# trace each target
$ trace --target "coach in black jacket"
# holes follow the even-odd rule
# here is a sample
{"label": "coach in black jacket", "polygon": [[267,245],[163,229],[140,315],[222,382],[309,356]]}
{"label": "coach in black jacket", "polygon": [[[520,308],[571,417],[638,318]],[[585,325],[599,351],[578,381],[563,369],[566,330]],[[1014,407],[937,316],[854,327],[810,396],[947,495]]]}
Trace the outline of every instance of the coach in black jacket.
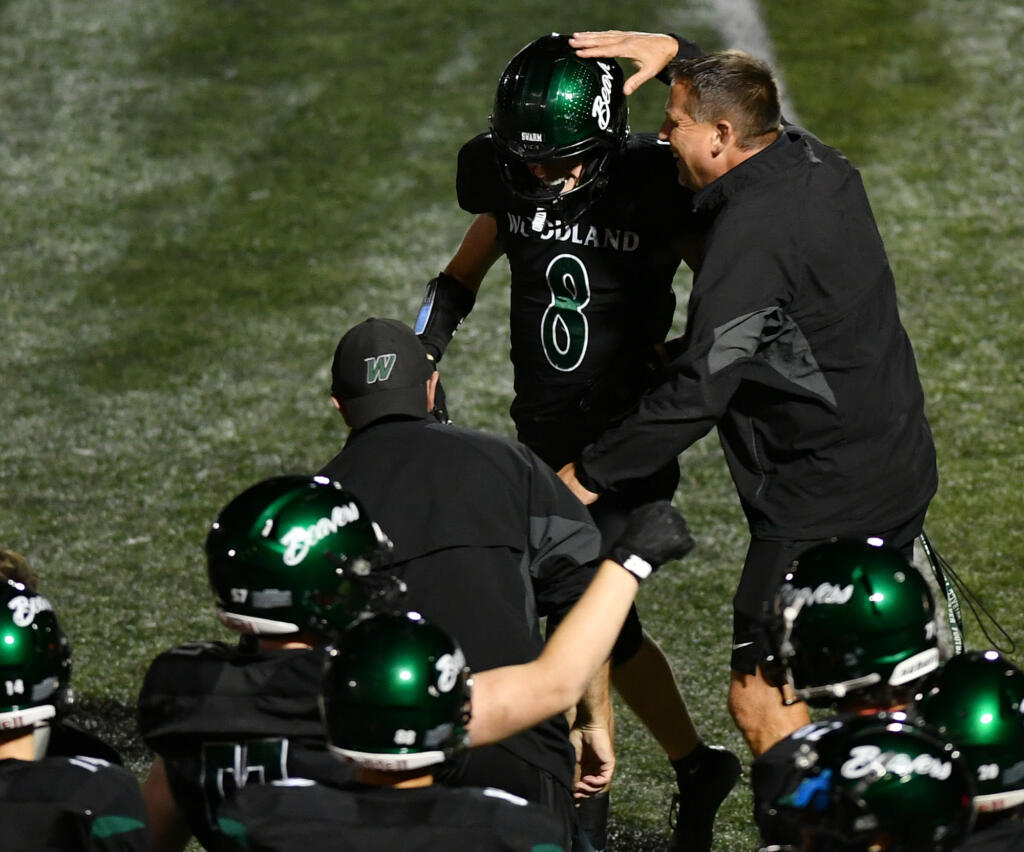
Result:
{"label": "coach in black jacket", "polygon": [[[394,572],[409,585],[404,603],[451,633],[464,649],[469,667],[477,671],[533,660],[543,648],[539,617],[560,618],[578,598],[593,575],[592,562],[599,556],[600,536],[588,513],[544,462],[519,443],[436,421],[430,414],[438,374],[412,329],[395,320],[370,318],[347,331],[337,347],[332,370],[332,398],[352,430],[342,451],[320,471],[355,491],[394,543]],[[466,752],[439,781],[460,786],[495,785],[554,809],[568,825],[573,821],[572,778],[573,758],[566,721],[561,715],[499,744]],[[592,694],[590,710],[599,715],[609,713],[606,685]]]}
{"label": "coach in black jacket", "polygon": [[[586,503],[621,482],[653,471],[716,427],[753,536],[735,600],[730,709],[756,756],[807,719],[803,707],[784,708],[757,665],[765,648],[759,621],[783,571],[803,548],[831,536],[876,535],[909,552],[937,486],[935,453],[913,352],[899,318],[893,276],[859,175],[844,156],[799,127],[782,125],[777,88],[769,67],[743,53],[728,51],[669,65],[672,87],[661,133],[676,153],[680,181],[695,191],[694,206],[713,218],[689,301],[686,332],[668,380],[645,397],[636,413],[589,447],[560,474]],[[596,34],[575,44],[631,58],[643,47],[641,34]]]}

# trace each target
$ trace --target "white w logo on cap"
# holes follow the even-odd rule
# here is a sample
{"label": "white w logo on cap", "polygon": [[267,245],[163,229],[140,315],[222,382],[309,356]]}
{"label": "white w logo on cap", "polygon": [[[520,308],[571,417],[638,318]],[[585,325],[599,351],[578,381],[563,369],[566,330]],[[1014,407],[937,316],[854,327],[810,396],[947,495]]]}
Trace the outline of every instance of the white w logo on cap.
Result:
{"label": "white w logo on cap", "polygon": [[397,359],[395,353],[390,353],[364,359],[367,366],[367,384],[372,384],[378,381],[387,381],[389,378]]}

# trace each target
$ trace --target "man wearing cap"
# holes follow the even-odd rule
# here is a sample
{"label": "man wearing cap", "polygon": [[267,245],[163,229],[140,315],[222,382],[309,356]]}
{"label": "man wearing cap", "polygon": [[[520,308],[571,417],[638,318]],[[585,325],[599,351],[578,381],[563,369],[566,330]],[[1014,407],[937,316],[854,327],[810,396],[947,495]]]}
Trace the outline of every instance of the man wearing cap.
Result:
{"label": "man wearing cap", "polygon": [[[440,422],[432,414],[438,374],[413,330],[397,320],[370,318],[349,330],[338,344],[333,361],[331,399],[351,429],[343,450],[320,471],[354,491],[394,543],[394,571],[409,586],[405,604],[452,634],[464,649],[469,667],[477,671],[534,660],[544,646],[539,619],[547,615],[550,626],[562,617],[587,587],[600,549],[600,535],[587,512],[545,463],[519,442]],[[445,767],[438,780],[454,786],[497,786],[554,810],[568,827],[573,824],[573,756],[566,719],[558,716],[497,745],[474,749]],[[607,668],[581,704],[587,760],[580,792],[599,789],[610,781],[612,765]]]}

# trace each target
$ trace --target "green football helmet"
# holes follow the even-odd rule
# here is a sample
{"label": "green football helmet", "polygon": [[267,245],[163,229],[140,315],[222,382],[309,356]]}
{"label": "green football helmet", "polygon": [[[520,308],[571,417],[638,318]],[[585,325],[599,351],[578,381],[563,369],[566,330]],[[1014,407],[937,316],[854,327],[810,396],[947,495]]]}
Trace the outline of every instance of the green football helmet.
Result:
{"label": "green football helmet", "polygon": [[344,759],[363,767],[387,771],[411,771],[442,762],[466,744],[471,686],[463,652],[449,635],[414,612],[404,613],[379,613],[365,617],[346,630],[330,650],[324,667],[321,706],[330,750]]}
{"label": "green football helmet", "polygon": [[[502,180],[515,197],[543,212],[538,231],[548,215],[565,224],[573,222],[589,207],[608,183],[609,171],[617,155],[623,150],[628,132],[628,110],[623,90],[624,74],[614,59],[585,59],[577,57],[567,35],[551,34],[527,44],[510,60],[499,80],[490,122],[491,138],[496,148]],[[576,186],[562,194],[562,180],[548,184],[531,174],[527,164],[556,161],[572,161],[582,157],[583,172]]]}
{"label": "green football helmet", "polygon": [[261,635],[280,635],[306,631],[322,634],[346,626],[386,587],[387,576],[370,572],[386,562],[391,545],[357,498],[336,482],[321,476],[288,475],[263,480],[242,492],[221,511],[208,534],[205,546],[208,574],[221,621],[232,630]]}
{"label": "green football helmet", "polygon": [[2,580],[0,584],[0,732],[49,724],[50,720],[63,713],[72,701],[70,643],[61,630],[49,599],[14,581]]}
{"label": "green football helmet", "polygon": [[796,698],[815,706],[826,706],[854,692],[877,687],[884,693],[896,687],[905,687],[937,668],[940,662],[933,599],[924,577],[894,548],[884,545],[879,538],[841,539],[810,548],[801,555],[784,578],[774,598],[774,614],[768,625],[771,654],[763,666],[767,677],[775,683],[789,683]]}
{"label": "green football helmet", "polygon": [[971,777],[955,746],[922,727],[907,723],[901,714],[854,717],[837,724],[813,742],[805,742],[792,758],[802,779],[794,791],[778,798],[774,806],[789,810],[800,825],[806,850],[860,852],[943,852],[957,846],[968,834],[973,822]]}
{"label": "green football helmet", "polygon": [[953,657],[925,681],[914,707],[924,721],[959,746],[974,775],[976,790],[974,805],[978,812],[998,811],[1016,807],[1024,800],[1024,673],[995,651],[969,651]]}

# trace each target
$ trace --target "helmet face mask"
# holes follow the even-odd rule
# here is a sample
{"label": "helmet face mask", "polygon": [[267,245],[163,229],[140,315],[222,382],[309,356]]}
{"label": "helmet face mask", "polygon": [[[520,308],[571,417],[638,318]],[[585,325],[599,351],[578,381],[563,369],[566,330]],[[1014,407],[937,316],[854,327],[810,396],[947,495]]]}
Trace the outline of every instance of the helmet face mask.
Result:
{"label": "helmet face mask", "polygon": [[[1,581],[0,586],[0,682],[7,686],[0,693],[0,733],[21,728],[49,726],[51,720],[63,714],[72,701],[70,644],[61,630],[49,599],[14,581]],[[47,732],[39,731],[36,736],[38,753],[40,746],[45,750]]]}
{"label": "helmet face mask", "polygon": [[284,635],[307,631],[322,633],[345,626],[365,608],[372,596],[366,581],[374,568],[386,562],[391,545],[355,496],[325,477],[283,476],[264,480],[241,493],[221,511],[206,540],[207,570],[221,621],[234,631],[264,635]]}
{"label": "helmet face mask", "polygon": [[961,748],[965,761],[973,771],[976,790],[974,805],[978,812],[1002,811],[1024,804],[1024,672],[993,651],[967,651],[948,660],[941,669],[925,681],[915,702],[915,709],[924,721]]}
{"label": "helmet face mask", "polygon": [[466,744],[471,684],[462,650],[445,632],[412,613],[383,613],[368,615],[342,633],[336,646],[331,648],[324,668],[321,707],[330,750],[340,758],[366,768],[394,772],[412,771],[443,762]]}
{"label": "helmet face mask", "polygon": [[773,680],[790,684],[796,699],[821,707],[851,695],[880,697],[888,705],[895,690],[902,690],[940,665],[932,597],[924,578],[898,551],[875,540],[844,539],[811,548],[796,561],[777,592],[769,626]]}
{"label": "helmet face mask", "polygon": [[[569,45],[567,36],[552,34],[529,43],[510,60],[499,80],[490,126],[503,182],[516,198],[567,225],[583,214],[604,190],[613,162],[623,148],[628,131],[628,110],[622,89],[624,76],[615,60],[580,59]],[[582,164],[582,171],[569,189],[561,180],[541,180],[530,167],[542,164],[549,169],[566,171],[568,163]]]}

